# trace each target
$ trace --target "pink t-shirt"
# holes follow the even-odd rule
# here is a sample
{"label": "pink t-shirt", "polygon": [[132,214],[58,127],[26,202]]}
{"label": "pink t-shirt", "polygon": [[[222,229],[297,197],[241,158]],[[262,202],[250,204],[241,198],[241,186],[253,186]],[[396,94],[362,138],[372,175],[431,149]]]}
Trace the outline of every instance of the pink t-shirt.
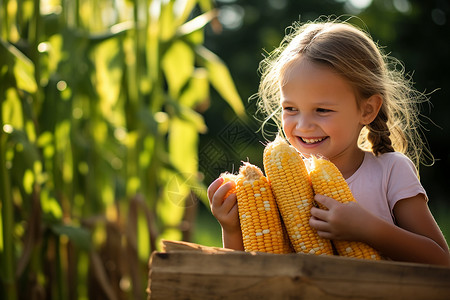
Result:
{"label": "pink t-shirt", "polygon": [[357,202],[366,209],[383,219],[395,225],[393,213],[394,206],[399,200],[415,196],[419,194],[424,194],[427,200],[426,193],[418,178],[415,167],[411,160],[401,153],[395,152],[391,152],[376,156],[369,152],[365,152],[365,156],[363,162],[356,172],[346,180]]}

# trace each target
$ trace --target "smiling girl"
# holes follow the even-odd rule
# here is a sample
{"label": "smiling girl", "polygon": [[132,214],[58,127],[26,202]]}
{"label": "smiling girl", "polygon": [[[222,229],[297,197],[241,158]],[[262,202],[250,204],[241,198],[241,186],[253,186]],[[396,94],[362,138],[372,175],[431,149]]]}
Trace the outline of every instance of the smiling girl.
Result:
{"label": "smiling girl", "polygon": [[[386,257],[394,260],[426,263],[450,266],[450,259],[448,246],[427,205],[428,198],[418,178],[418,168],[424,148],[420,138],[417,102],[428,100],[413,88],[403,74],[403,69],[389,67],[390,58],[382,54],[371,38],[363,31],[347,23],[336,22],[318,22],[301,25],[296,24],[277,49],[261,63],[262,77],[258,95],[261,109],[279,125],[288,141],[304,156],[315,155],[324,156],[336,165],[348,183],[357,203],[342,204],[333,199],[319,195],[314,198],[328,209],[312,208],[310,224],[324,238],[366,242]],[[209,186],[208,193],[212,212],[222,226],[224,247],[243,250],[240,232],[235,194],[225,197],[232,183],[222,184],[220,177]]]}

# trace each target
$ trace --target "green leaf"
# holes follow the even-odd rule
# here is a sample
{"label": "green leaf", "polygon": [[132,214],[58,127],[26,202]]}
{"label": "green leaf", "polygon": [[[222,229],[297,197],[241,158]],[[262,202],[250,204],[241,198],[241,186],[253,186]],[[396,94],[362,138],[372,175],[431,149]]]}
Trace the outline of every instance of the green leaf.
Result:
{"label": "green leaf", "polygon": [[183,106],[182,107],[182,108],[180,116],[181,119],[188,121],[193,124],[197,132],[202,133],[204,133],[203,134],[207,132],[207,127],[204,121],[204,119],[202,115],[191,109],[187,107]]}
{"label": "green leaf", "polygon": [[16,88],[9,88],[6,92],[6,99],[1,103],[2,107],[2,119],[5,124],[10,124],[15,130],[19,130],[23,129],[24,124],[23,123],[23,118],[22,105],[18,94]]}
{"label": "green leaf", "polygon": [[58,235],[64,235],[68,237],[77,247],[88,252],[91,248],[91,236],[89,231],[85,228],[68,225],[56,224],[50,227],[54,233]]}
{"label": "green leaf", "polygon": [[37,144],[39,147],[43,147],[50,144],[53,140],[53,135],[51,132],[47,131],[45,131],[38,137]]}
{"label": "green leaf", "polygon": [[0,39],[0,55],[2,58],[2,66],[3,64],[3,60],[10,60],[14,62],[13,72],[16,80],[17,88],[21,89],[30,93],[36,92],[37,86],[34,75],[34,65],[25,55],[12,45]]}
{"label": "green leaf", "polygon": [[186,0],[182,1],[176,1],[175,6],[182,4],[184,4],[184,6],[182,11],[179,15],[177,20],[177,24],[180,25],[186,21],[189,17],[191,14],[197,3],[197,0]]}
{"label": "green leaf", "polygon": [[56,199],[52,196],[47,188],[43,188],[41,192],[41,206],[44,217],[44,219],[48,221],[50,223],[55,223],[55,221],[60,221],[62,218],[63,212],[62,214],[62,209],[60,205]]}
{"label": "green leaf", "polygon": [[240,96],[238,93],[233,81],[230,73],[228,69],[222,60],[215,54],[203,46],[196,47],[197,54],[204,59],[204,64],[208,71],[209,75],[209,80],[213,86],[217,91],[227,102],[238,115],[245,118],[245,110]]}
{"label": "green leaf", "polygon": [[179,225],[182,219],[185,207],[192,205],[193,198],[190,192],[195,189],[196,185],[191,184],[198,180],[198,133],[194,125],[190,122],[185,121],[178,118],[173,118],[170,123],[169,138],[169,157],[172,165],[161,173],[162,178],[165,183],[163,197],[159,203],[157,212],[164,224],[175,226]]}
{"label": "green leaf", "polygon": [[167,170],[159,172],[161,177],[165,183],[164,188],[164,192],[159,200],[157,204],[157,209],[156,213],[161,220],[164,225],[173,227],[177,226],[181,223],[186,205],[186,200],[190,192],[190,188],[185,182],[181,175]]}
{"label": "green leaf", "polygon": [[180,96],[179,101],[182,105],[193,108],[197,105],[205,102],[209,101],[209,97],[210,93],[209,84],[208,73],[206,69],[202,68],[196,68],[193,73],[189,83],[187,87]]}
{"label": "green leaf", "polygon": [[26,169],[24,173],[23,179],[23,183],[22,184],[25,191],[28,195],[30,195],[32,191],[33,185],[35,181],[34,174],[31,169]]}
{"label": "green leaf", "polygon": [[14,72],[17,83],[17,88],[21,89],[30,93],[34,93],[37,89],[37,85],[34,76],[34,65],[29,60],[18,59],[15,64],[14,68]]}
{"label": "green leaf", "polygon": [[137,217],[137,240],[139,241],[138,246],[138,255],[142,262],[143,261],[147,261],[150,254],[150,241],[149,237],[150,233],[148,229],[149,228],[149,224],[147,223],[147,219],[143,213],[139,213]]}
{"label": "green leaf", "polygon": [[177,98],[181,89],[186,83],[192,75],[194,68],[194,54],[191,48],[185,43],[181,41],[175,41],[171,46],[164,55],[162,62],[162,67],[168,82],[170,95],[174,98]]}
{"label": "green leaf", "polygon": [[[203,116],[187,106],[181,105],[173,100],[169,99],[167,102],[168,106],[168,110],[172,109],[174,114],[181,120],[186,121],[190,123],[190,125],[193,125],[196,130],[196,132],[202,133],[206,133],[207,129]],[[169,130],[173,130],[172,128]]]}
{"label": "green leaf", "polygon": [[170,123],[169,136],[169,149],[170,159],[173,164],[180,172],[192,174],[197,172],[197,162],[198,134],[197,129],[192,122],[188,122],[178,118],[173,118]]}
{"label": "green leaf", "polygon": [[189,186],[191,190],[195,195],[195,196],[199,198],[206,207],[210,206],[208,197],[207,196],[207,188],[205,184],[196,176],[189,176],[188,178],[184,177],[184,182]]}
{"label": "green leaf", "polygon": [[163,1],[161,5],[161,12],[159,21],[160,23],[160,32],[161,40],[163,41],[167,41],[171,39],[175,34],[176,30],[176,24],[174,19],[174,15],[173,11],[174,1]]}
{"label": "green leaf", "polygon": [[217,17],[217,15],[218,15],[216,10],[212,10],[205,13],[187,22],[178,28],[177,33],[177,34],[181,36],[190,34],[203,28],[213,19]]}
{"label": "green leaf", "polygon": [[213,7],[213,1],[209,0],[198,0],[200,8],[203,10],[201,11],[208,11],[212,9]]}
{"label": "green leaf", "polygon": [[150,77],[153,81],[157,81],[160,71],[159,66],[160,68],[160,40],[159,29],[160,25],[157,20],[151,18],[149,23],[148,34],[145,45],[146,49],[147,62],[148,66],[148,72]]}
{"label": "green leaf", "polygon": [[197,46],[203,44],[205,39],[203,29],[199,29],[201,30],[194,31],[182,37],[182,39],[188,43],[188,44]]}
{"label": "green leaf", "polygon": [[94,62],[96,71],[94,75],[97,83],[95,87],[99,96],[99,108],[106,119],[117,126],[122,126],[125,122],[123,114],[118,102],[120,93],[123,73],[123,67],[124,63],[122,57],[122,53],[120,49],[119,39],[111,39],[99,45],[94,51],[95,62]]}

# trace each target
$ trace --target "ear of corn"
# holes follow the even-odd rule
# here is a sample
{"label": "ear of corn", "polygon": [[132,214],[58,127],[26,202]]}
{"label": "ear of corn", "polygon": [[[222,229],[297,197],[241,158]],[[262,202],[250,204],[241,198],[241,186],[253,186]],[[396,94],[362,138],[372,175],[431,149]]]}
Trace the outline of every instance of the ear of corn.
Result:
{"label": "ear of corn", "polygon": [[[226,184],[228,182],[236,182],[238,175],[233,174],[229,173],[223,173],[219,176],[225,180],[222,183],[222,185]],[[230,194],[235,193],[236,193],[236,185],[228,191],[224,198],[227,198]]]}
{"label": "ear of corn", "polygon": [[284,223],[289,236],[290,241],[296,252],[316,254],[333,254],[332,246],[330,241],[319,236],[316,231],[308,224],[311,217],[311,210],[314,201],[312,188],[310,184],[308,173],[304,163],[299,153],[282,138],[279,137],[266,146],[264,152],[264,166],[267,177],[268,178]]}
{"label": "ear of corn", "polygon": [[[336,166],[331,162],[325,159],[313,157],[310,165],[309,172],[314,192],[334,199],[342,203],[347,203],[355,201],[350,189],[342,175]],[[333,243],[337,250],[340,256],[378,260],[381,259],[378,252],[367,244],[360,242],[353,242],[337,240],[333,240]],[[327,209],[322,206],[320,205],[322,209]]]}
{"label": "ear of corn", "polygon": [[238,176],[224,175],[224,183],[230,180],[235,180],[236,186],[235,190],[237,198],[240,223],[245,251],[254,251],[274,253],[280,254],[293,252],[280,217],[272,191],[267,179],[259,168],[249,163],[244,163]]}
{"label": "ear of corn", "polygon": [[333,243],[339,255],[349,257],[380,260],[380,255],[376,250],[364,243],[334,240],[333,242],[320,237],[314,229],[310,227],[311,209],[314,204],[313,193],[325,195],[343,203],[347,203],[355,200],[343,176],[333,163],[324,159],[313,158],[309,169],[309,174],[304,162],[299,153],[283,139],[279,137],[267,145],[264,151],[264,165],[267,179],[259,168],[246,162],[241,168],[239,175],[223,174],[224,182],[235,181],[235,187],[230,190],[225,197],[235,192],[237,196],[239,216],[244,246],[245,251],[255,251],[277,253],[289,253],[293,252],[292,246],[296,252],[333,255],[332,244]]}

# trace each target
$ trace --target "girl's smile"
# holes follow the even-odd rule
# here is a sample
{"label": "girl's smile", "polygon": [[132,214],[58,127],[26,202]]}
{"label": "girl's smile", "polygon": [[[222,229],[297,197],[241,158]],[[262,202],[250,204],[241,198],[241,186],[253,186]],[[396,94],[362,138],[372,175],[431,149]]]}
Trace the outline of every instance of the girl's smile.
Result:
{"label": "girl's smile", "polygon": [[296,137],[298,138],[300,143],[302,143],[304,147],[311,147],[311,148],[319,145],[323,142],[329,137],[326,136],[324,137]]}

